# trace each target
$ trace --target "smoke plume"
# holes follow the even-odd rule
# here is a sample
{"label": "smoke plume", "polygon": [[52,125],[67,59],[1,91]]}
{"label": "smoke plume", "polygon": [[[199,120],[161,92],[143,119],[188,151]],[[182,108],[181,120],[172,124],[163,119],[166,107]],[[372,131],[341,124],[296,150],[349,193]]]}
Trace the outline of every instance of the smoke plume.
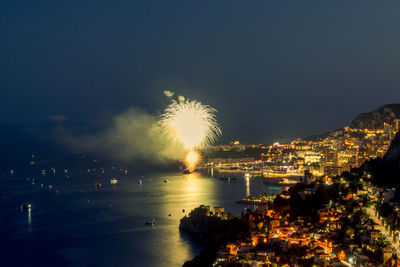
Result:
{"label": "smoke plume", "polygon": [[169,90],[164,90],[163,92],[166,97],[171,98],[173,97],[175,93]]}
{"label": "smoke plume", "polygon": [[132,108],[115,118],[111,125],[105,130],[98,134],[90,134],[77,136],[60,129],[57,130],[57,138],[65,143],[76,152],[91,152],[104,154],[111,158],[126,161],[132,161],[137,159],[144,160],[155,163],[167,163],[170,161],[183,159],[184,153],[184,149],[181,145],[174,142],[167,136],[163,134],[163,131],[156,116],[151,115],[140,109],[136,108]]}

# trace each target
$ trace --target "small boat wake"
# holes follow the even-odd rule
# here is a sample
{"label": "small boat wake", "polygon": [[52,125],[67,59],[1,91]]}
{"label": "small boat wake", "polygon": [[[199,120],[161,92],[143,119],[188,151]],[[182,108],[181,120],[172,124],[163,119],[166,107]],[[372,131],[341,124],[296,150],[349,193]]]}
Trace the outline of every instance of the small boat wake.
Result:
{"label": "small boat wake", "polygon": [[145,222],[145,225],[152,226],[156,225],[155,224],[155,219],[153,218],[152,220]]}

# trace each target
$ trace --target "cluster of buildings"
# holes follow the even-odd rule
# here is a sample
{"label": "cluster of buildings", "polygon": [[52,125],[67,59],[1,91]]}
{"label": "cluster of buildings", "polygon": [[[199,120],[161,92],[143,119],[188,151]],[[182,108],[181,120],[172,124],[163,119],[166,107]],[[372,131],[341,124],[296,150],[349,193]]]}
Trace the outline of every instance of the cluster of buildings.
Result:
{"label": "cluster of buildings", "polygon": [[[300,266],[299,258],[302,260],[311,260],[311,262],[319,265],[324,262],[332,262],[336,261],[340,263],[338,256],[333,253],[333,246],[332,241],[317,231],[312,230],[316,227],[309,223],[299,220],[294,223],[289,223],[287,219],[277,214],[271,209],[259,210],[255,213],[249,215],[250,225],[253,229],[247,240],[234,243],[228,243],[225,248],[221,249],[213,266],[225,266],[237,264],[244,266],[248,265],[253,266],[270,266],[276,264],[280,266]],[[338,220],[338,217],[332,217],[333,220]]]}
{"label": "cluster of buildings", "polygon": [[[256,209],[241,216],[249,224],[250,231],[247,237],[228,243],[218,251],[214,266],[396,266],[400,266],[400,207],[398,189],[378,187],[366,169],[353,170],[368,160],[384,156],[394,136],[400,129],[400,120],[396,119],[384,123],[380,129],[362,129],[346,127],[332,132],[322,137],[309,140],[296,139],[288,144],[258,145],[239,144],[238,140],[229,144],[212,147],[212,152],[204,157],[204,166],[225,170],[243,172],[262,177],[279,177],[302,176],[302,182],[282,193],[273,199],[247,196],[242,203],[256,205]],[[311,215],[292,206],[297,202],[309,209],[315,207],[312,203],[322,198],[321,194],[330,198],[329,204],[321,205]],[[283,211],[276,206],[276,198],[283,200],[289,207]]]}
{"label": "cluster of buildings", "polygon": [[378,157],[384,155],[395,133],[399,130],[400,120],[395,119],[392,124],[384,123],[380,129],[358,129],[347,127],[339,130],[333,131],[323,137],[307,140],[297,139],[288,144],[280,144],[276,142],[272,145],[257,145],[241,144],[237,141],[224,145],[214,146],[209,154],[204,157],[204,165],[222,170],[251,172],[255,176],[273,177],[280,176],[302,176],[306,170],[316,176],[325,176],[332,177],[359,166],[366,160]]}
{"label": "cluster of buildings", "polygon": [[[370,209],[365,203],[376,200],[378,193],[383,200],[385,193],[370,186],[366,189],[360,189],[355,192],[350,191],[342,196],[339,201],[332,202],[317,211],[317,217],[315,221],[311,221],[307,218],[299,217],[294,220],[290,218],[290,214],[283,215],[267,205],[259,205],[256,210],[246,215],[251,231],[247,239],[229,243],[218,251],[214,266],[367,266],[400,266],[399,252],[393,245],[393,241],[384,235],[382,221],[372,220],[366,209]],[[298,193],[310,196],[316,192],[317,185],[315,184],[299,191]],[[350,185],[343,178],[339,183],[345,188]],[[371,190],[377,193],[371,199],[368,195]],[[291,197],[287,193],[282,196],[287,199]]]}

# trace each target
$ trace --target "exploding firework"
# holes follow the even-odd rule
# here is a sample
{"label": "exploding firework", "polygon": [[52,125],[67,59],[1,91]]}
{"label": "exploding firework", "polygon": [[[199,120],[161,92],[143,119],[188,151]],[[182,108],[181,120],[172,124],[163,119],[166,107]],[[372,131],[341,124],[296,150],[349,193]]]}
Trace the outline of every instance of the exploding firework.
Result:
{"label": "exploding firework", "polygon": [[167,134],[171,136],[174,140],[183,144],[187,149],[199,149],[211,145],[218,137],[222,133],[216,119],[215,114],[216,110],[197,101],[184,100],[186,101],[174,101],[169,105],[161,116],[161,124],[166,131]]}
{"label": "exploding firework", "polygon": [[165,113],[160,116],[160,122],[166,134],[176,142],[182,144],[188,152],[185,162],[189,170],[194,170],[195,166],[199,159],[199,154],[195,151],[211,145],[221,134],[221,130],[217,122],[215,114],[216,110],[207,105],[203,105],[201,102],[188,100],[180,101],[174,101],[166,108]]}
{"label": "exploding firework", "polygon": [[196,151],[192,150],[187,154],[185,161],[186,166],[189,171],[193,171],[196,167],[197,164],[200,159],[200,156]]}

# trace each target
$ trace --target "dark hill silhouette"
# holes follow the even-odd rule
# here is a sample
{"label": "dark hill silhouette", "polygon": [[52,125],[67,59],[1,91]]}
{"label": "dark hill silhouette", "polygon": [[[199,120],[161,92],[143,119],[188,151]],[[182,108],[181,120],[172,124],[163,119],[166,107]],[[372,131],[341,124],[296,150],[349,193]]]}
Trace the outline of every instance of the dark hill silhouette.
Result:
{"label": "dark hill silhouette", "polygon": [[351,122],[350,127],[353,128],[365,128],[372,129],[383,128],[383,123],[386,122],[392,123],[394,119],[400,119],[400,104],[387,104],[376,109],[370,112],[360,114]]}
{"label": "dark hill silhouette", "polygon": [[383,158],[378,158],[367,161],[357,170],[363,171],[367,171],[371,173],[374,184],[381,186],[385,186],[394,187],[400,185],[400,132],[398,132],[392,142]]}
{"label": "dark hill silhouette", "polygon": [[386,163],[391,163],[393,162],[398,163],[400,158],[400,132],[398,132],[395,136],[390,145],[383,159]]}
{"label": "dark hill silhouette", "polygon": [[[386,122],[392,124],[395,119],[400,119],[400,104],[392,104],[387,104],[376,109],[370,112],[365,113],[361,113],[354,118],[350,125],[349,124],[350,128],[354,128],[363,129],[367,128],[370,129],[383,129],[383,123]],[[339,128],[341,129],[332,130],[321,134],[317,134],[305,137],[302,139],[309,141],[314,141],[321,140],[329,136],[332,132],[336,132],[341,130],[344,128]]]}

